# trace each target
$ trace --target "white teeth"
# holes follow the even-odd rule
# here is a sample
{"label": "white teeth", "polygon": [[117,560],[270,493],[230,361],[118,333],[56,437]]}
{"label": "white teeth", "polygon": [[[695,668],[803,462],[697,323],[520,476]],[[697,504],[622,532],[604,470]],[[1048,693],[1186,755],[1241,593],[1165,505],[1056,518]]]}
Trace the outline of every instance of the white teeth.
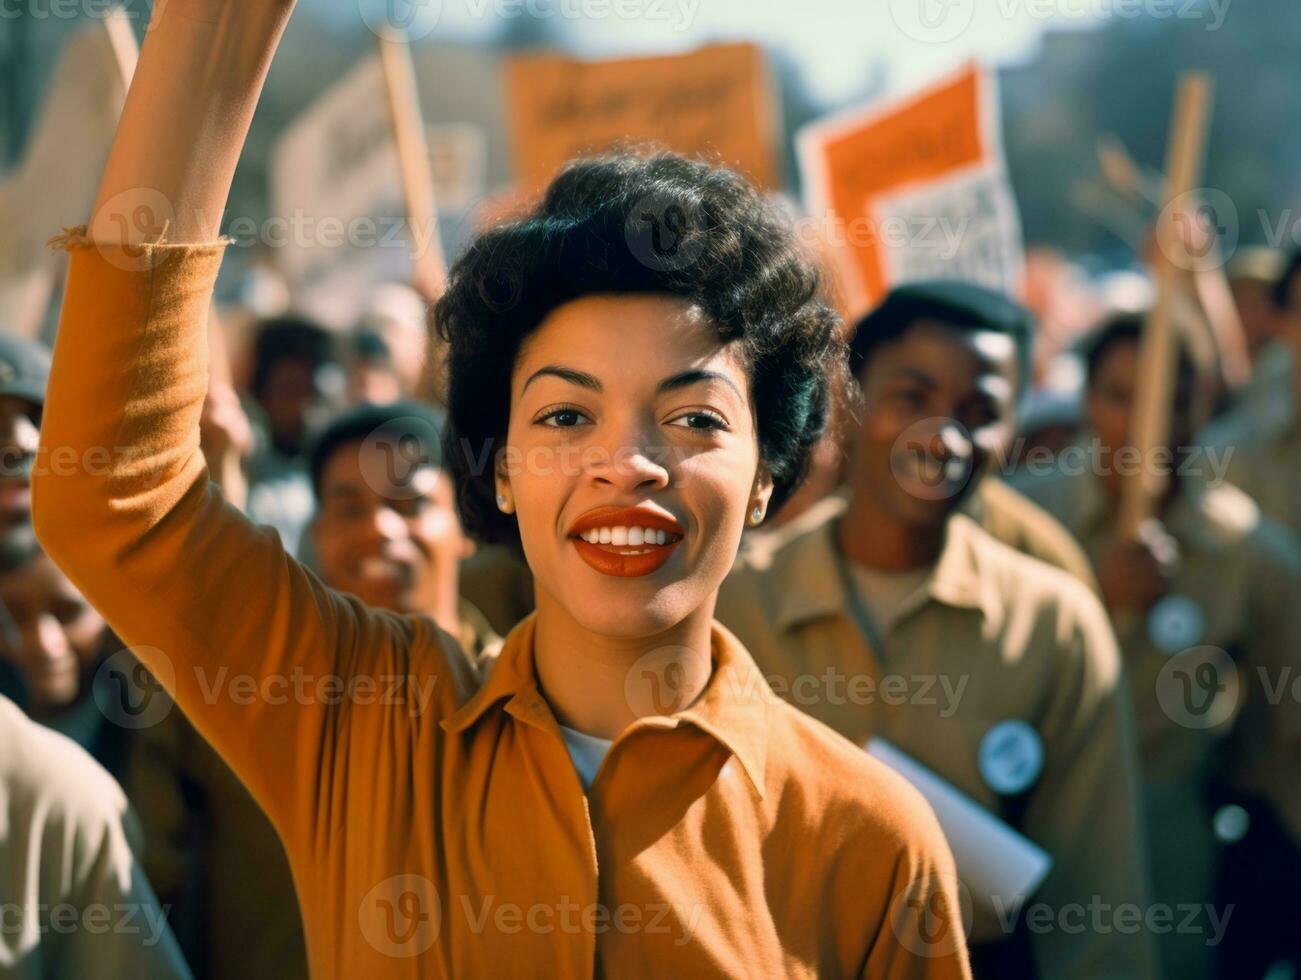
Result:
{"label": "white teeth", "polygon": [[579,536],[588,543],[631,547],[664,545],[668,542],[669,534],[666,530],[632,526],[594,528],[583,532]]}

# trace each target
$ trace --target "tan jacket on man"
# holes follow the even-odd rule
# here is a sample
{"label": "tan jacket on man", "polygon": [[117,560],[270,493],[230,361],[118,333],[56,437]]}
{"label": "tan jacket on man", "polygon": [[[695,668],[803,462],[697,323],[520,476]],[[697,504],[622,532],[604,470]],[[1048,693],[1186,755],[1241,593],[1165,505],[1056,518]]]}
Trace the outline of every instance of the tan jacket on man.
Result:
{"label": "tan jacket on man", "polygon": [[[1017,829],[1051,853],[1055,867],[1031,901],[1052,921],[1031,931],[1034,955],[1043,978],[1154,977],[1153,944],[1143,931],[1075,935],[1066,908],[1146,902],[1145,859],[1141,842],[1137,764],[1130,709],[1120,681],[1120,661],[1104,611],[1090,590],[1072,577],[1004,546],[962,514],[951,518],[943,551],[930,575],[883,638],[869,638],[874,626],[860,620],[834,533],[845,500],[831,496],[778,532],[753,537],[721,591],[716,617],[740,638],[779,694],[861,746],[873,735],[886,739],[997,815],[1012,816]],[[997,723],[1022,719],[1036,730],[1045,751],[1041,774],[1022,799],[1004,800],[986,784],[977,761],[981,740]]]}
{"label": "tan jacket on man", "polygon": [[[1298,582],[1293,549],[1283,528],[1270,532],[1249,497],[1227,483],[1214,488],[1189,476],[1164,517],[1164,526],[1179,544],[1180,560],[1165,597],[1145,613],[1123,613],[1114,620],[1130,681],[1139,728],[1155,901],[1175,908],[1211,902],[1216,848],[1208,790],[1217,757],[1229,757],[1229,778],[1273,801],[1287,824],[1301,841],[1301,794],[1294,757],[1299,740],[1295,706],[1268,703],[1264,696],[1286,678],[1289,644],[1295,644]],[[1090,471],[1058,472],[1024,480],[1020,487],[1073,531],[1096,566],[1116,534],[1115,514],[1099,477]],[[1162,959],[1171,977],[1209,977],[1214,948],[1205,932],[1182,930],[1164,936]],[[1225,742],[1237,723],[1232,744]]]}

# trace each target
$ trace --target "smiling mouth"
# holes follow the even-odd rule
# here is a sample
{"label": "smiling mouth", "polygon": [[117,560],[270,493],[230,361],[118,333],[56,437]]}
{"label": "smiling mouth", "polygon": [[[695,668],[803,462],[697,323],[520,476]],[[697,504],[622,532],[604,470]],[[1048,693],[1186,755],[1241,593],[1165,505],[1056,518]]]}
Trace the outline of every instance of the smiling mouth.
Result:
{"label": "smiling mouth", "polygon": [[588,519],[570,534],[570,538],[583,561],[599,573],[619,577],[639,577],[656,571],[668,560],[684,538],[680,529],[671,530],[669,526],[677,524],[655,514],[653,521],[647,521],[643,515],[613,514],[606,518],[596,515],[596,520]]}

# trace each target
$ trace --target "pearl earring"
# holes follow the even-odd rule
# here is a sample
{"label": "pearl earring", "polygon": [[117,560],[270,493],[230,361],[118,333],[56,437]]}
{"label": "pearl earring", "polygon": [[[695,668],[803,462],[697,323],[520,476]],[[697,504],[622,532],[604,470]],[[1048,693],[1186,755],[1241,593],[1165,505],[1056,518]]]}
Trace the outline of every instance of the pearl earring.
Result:
{"label": "pearl earring", "polygon": [[496,497],[496,502],[499,509],[503,512],[508,512],[507,499],[504,494],[498,494]]}
{"label": "pearl earring", "polygon": [[752,523],[756,525],[760,523],[763,517],[763,511],[760,505],[755,505],[751,513]]}

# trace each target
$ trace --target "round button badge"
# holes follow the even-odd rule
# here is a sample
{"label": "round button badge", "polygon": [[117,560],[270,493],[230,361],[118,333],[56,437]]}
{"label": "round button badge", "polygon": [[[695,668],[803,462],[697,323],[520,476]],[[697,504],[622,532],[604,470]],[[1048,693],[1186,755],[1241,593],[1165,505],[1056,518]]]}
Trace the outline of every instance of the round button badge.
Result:
{"label": "round button badge", "polygon": [[1150,641],[1161,651],[1173,655],[1201,643],[1205,632],[1205,616],[1200,605],[1190,597],[1178,594],[1170,594],[1159,600],[1150,610],[1147,624]]}
{"label": "round button badge", "polygon": [[1041,738],[1033,727],[1021,720],[1006,720],[991,727],[981,740],[978,753],[978,764],[983,779],[992,790],[1003,796],[1015,796],[1027,790],[1038,778],[1043,768],[1044,752]]}

